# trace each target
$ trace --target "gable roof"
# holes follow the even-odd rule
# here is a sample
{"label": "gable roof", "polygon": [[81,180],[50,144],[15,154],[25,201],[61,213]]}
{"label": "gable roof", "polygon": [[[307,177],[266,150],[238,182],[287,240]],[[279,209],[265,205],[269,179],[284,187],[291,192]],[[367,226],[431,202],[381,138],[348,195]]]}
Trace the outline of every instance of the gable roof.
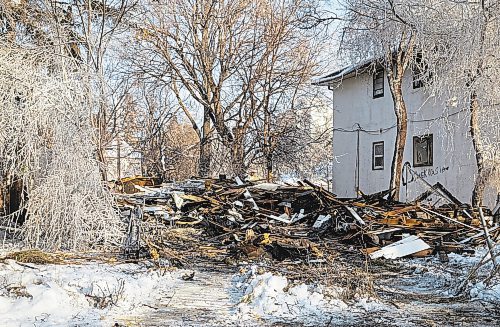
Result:
{"label": "gable roof", "polygon": [[358,64],[346,66],[334,72],[319,78],[311,84],[321,86],[326,86],[330,85],[334,83],[340,82],[345,79],[357,76],[366,72],[369,70],[374,62],[374,59],[369,59],[359,62]]}

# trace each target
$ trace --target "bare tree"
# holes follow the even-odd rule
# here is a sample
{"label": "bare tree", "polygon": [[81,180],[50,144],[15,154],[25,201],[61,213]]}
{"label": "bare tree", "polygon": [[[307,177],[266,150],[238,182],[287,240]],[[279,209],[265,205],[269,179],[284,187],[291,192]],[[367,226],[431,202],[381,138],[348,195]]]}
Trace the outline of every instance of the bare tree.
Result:
{"label": "bare tree", "polygon": [[[123,24],[124,15],[136,4],[133,0],[66,1],[30,0],[32,1],[4,1],[0,3],[0,17],[3,24],[0,28],[3,32],[5,41],[25,47],[42,46],[56,55],[69,57],[79,64],[81,68],[92,72],[88,77],[93,79],[87,81],[86,87],[98,90],[100,100],[95,108],[88,108],[92,111],[94,124],[99,132],[96,136],[96,154],[101,163],[105,161],[103,150],[106,145],[113,137],[113,133],[117,131],[116,126],[111,125],[116,121],[115,117],[120,110],[120,106],[129,85],[123,80],[117,80],[115,72],[116,58],[113,52],[117,37],[128,29],[127,25]],[[102,176],[106,180],[106,171],[103,165]]]}
{"label": "bare tree", "polygon": [[[94,93],[99,95],[99,100],[96,107],[89,109],[92,111],[93,123],[98,132],[95,142],[97,159],[105,164],[104,148],[122,131],[123,126],[118,126],[117,122],[124,121],[118,116],[126,114],[123,107],[124,101],[129,92],[131,85],[128,79],[124,78],[117,66],[118,50],[124,43],[119,42],[121,37],[128,34],[129,26],[125,23],[124,18],[136,5],[136,0],[101,0],[97,1],[73,1],[66,4],[62,3],[50,3],[54,13],[62,12],[66,16],[63,26],[67,31],[71,42],[75,45],[73,51],[77,56],[81,64],[92,72],[93,79],[86,82],[88,87],[99,91]],[[107,179],[105,167],[102,171],[103,180]]]}
{"label": "bare tree", "polygon": [[[152,3],[146,3],[145,9],[147,14],[145,23],[140,24],[141,40],[149,43],[164,61],[172,77],[170,82],[180,106],[192,124],[200,139],[200,164],[199,175],[208,176],[210,168],[210,138],[212,131],[210,120],[212,120],[225,145],[233,141],[234,137],[230,129],[225,123],[224,112],[235,106],[241,95],[225,94],[223,89],[229,82],[230,78],[234,73],[239,61],[238,54],[234,49],[241,49],[241,36],[234,31],[236,24],[246,25],[244,12],[250,10],[242,2],[228,3],[221,1],[187,1],[179,0],[167,5]],[[187,92],[203,109],[203,119],[202,126],[198,126],[192,113],[183,100],[182,92]]]}
{"label": "bare tree", "polygon": [[349,54],[352,61],[357,62],[368,59],[374,62],[373,69],[380,65],[384,68],[390,88],[394,106],[394,111],[396,118],[396,128],[397,132],[395,142],[394,152],[392,160],[390,186],[392,198],[398,201],[400,191],[403,157],[406,143],[408,118],[406,105],[403,94],[403,78],[406,71],[412,65],[416,40],[414,27],[406,19],[407,12],[402,1],[382,0],[371,1],[365,0],[346,0],[345,4],[346,14],[343,32],[344,37],[342,48]]}
{"label": "bare tree", "polygon": [[[300,18],[305,8],[310,6],[311,2],[295,0],[282,2],[270,1],[221,1],[217,0],[201,1],[178,0],[168,6],[154,3],[146,4],[147,19],[139,23],[139,35],[141,44],[147,46],[155,61],[163,60],[162,70],[149,73],[169,83],[183,111],[200,138],[200,176],[209,174],[212,148],[216,139],[228,150],[231,158],[231,171],[236,174],[242,174],[248,166],[247,155],[253,151],[246,150],[246,145],[253,142],[248,138],[255,126],[255,118],[264,112],[264,139],[269,138],[269,125],[272,108],[286,92],[295,92],[298,85],[305,85],[314,67],[313,53],[317,50],[302,28]],[[197,121],[197,115],[192,100],[202,109],[201,122]]]}

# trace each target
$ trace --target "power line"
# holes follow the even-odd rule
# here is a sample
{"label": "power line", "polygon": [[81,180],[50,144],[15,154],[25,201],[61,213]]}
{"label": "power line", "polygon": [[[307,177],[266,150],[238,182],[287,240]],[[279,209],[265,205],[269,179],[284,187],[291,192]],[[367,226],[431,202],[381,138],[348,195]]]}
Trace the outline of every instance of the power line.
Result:
{"label": "power line", "polygon": [[[359,123],[354,124],[359,126],[355,129],[335,128],[332,131],[353,133],[358,131],[373,135],[378,135],[383,134],[394,128],[398,125],[395,124],[389,127],[382,128],[374,130],[368,130],[361,127]],[[451,117],[457,115],[462,112],[467,110],[469,109],[463,109],[454,113],[446,115],[446,116],[443,115],[438,117],[426,119],[421,119],[417,120],[413,119],[409,119],[408,121],[413,123],[424,122],[430,122],[440,120]]]}

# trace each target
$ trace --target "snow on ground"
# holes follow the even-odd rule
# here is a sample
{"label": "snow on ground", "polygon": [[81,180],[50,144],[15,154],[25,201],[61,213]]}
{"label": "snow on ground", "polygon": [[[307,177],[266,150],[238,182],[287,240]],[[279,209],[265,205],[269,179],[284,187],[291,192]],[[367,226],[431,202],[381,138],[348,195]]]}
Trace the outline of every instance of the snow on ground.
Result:
{"label": "snow on ground", "polygon": [[[243,321],[252,317],[259,317],[269,321],[284,321],[306,323],[312,325],[331,322],[335,324],[366,314],[372,316],[403,317],[408,313],[403,309],[399,309],[393,306],[393,300],[387,301],[371,298],[361,294],[355,295],[355,300],[344,301],[342,295],[344,290],[339,287],[324,287],[320,285],[307,285],[303,284],[295,285],[283,276],[273,275],[269,272],[259,273],[258,268],[254,266],[246,274],[236,275],[233,279],[233,285],[241,291],[243,295],[238,306],[238,313]],[[393,261],[401,266],[402,270],[406,270],[402,277],[390,280],[390,286],[406,293],[409,297],[421,295],[430,299],[438,297],[453,298],[457,293],[459,286],[471,270],[487,253],[486,248],[478,248],[474,255],[449,254],[449,262],[445,263],[440,262],[437,256],[418,259],[402,259]],[[469,282],[465,290],[471,301],[479,300],[495,305],[500,305],[500,276],[494,277],[488,285],[481,281],[492,272],[492,263],[482,266],[478,273],[479,278]],[[441,304],[435,303],[434,310],[441,309]],[[500,247],[496,247],[497,254]],[[457,303],[462,303],[457,299]]]}
{"label": "snow on ground", "polygon": [[126,264],[115,265],[95,263],[80,265],[46,265],[20,264],[12,260],[7,260],[0,265],[0,326],[62,326],[74,324],[92,326],[110,326],[114,318],[126,314],[141,314],[151,309],[146,305],[154,303],[155,299],[151,295],[157,293],[159,288],[166,287],[176,282],[176,274],[172,273],[161,274],[157,271],[149,271],[144,265]]}
{"label": "snow on ground", "polygon": [[[126,264],[114,265],[94,262],[80,265],[40,265],[19,263],[10,259],[0,265],[0,326],[66,326],[70,325],[89,326],[109,326],[117,322],[122,323],[132,318],[142,326],[153,322],[146,317],[154,317],[157,322],[184,318],[185,314],[194,317],[201,313],[197,319],[204,319],[203,314],[213,306],[216,311],[208,314],[214,318],[216,314],[222,315],[218,321],[224,321],[229,325],[254,325],[256,321],[276,321],[299,322],[313,325],[319,322],[327,322],[333,318],[339,319],[351,312],[372,312],[386,309],[385,305],[364,297],[351,304],[340,300],[343,289],[301,284],[292,285],[286,277],[267,273],[258,274],[255,265],[247,273],[234,275],[232,281],[230,275],[218,285],[206,282],[216,277],[197,272],[193,281],[184,281],[180,278],[186,271],[180,270],[163,273],[149,269],[146,265]],[[201,302],[197,303],[189,291],[192,287],[197,292]],[[225,297],[229,298],[222,308],[218,308],[216,302]],[[210,294],[219,294],[213,300]],[[179,311],[184,314],[176,316]]]}
{"label": "snow on ground", "polygon": [[[382,286],[393,289],[392,294],[402,294],[403,298],[374,299],[362,294],[354,295],[355,300],[344,300],[345,290],[339,287],[317,285],[297,284],[283,276],[266,272],[261,267],[251,266],[246,272],[232,275],[228,272],[206,271],[197,271],[193,280],[182,280],[185,270],[159,271],[146,264],[115,264],[92,262],[76,265],[46,265],[24,264],[10,260],[0,263],[0,326],[110,326],[117,322],[135,321],[138,326],[163,326],[167,322],[173,326],[239,326],[268,325],[274,322],[305,325],[352,325],[370,318],[373,323],[379,322],[391,325],[410,325],[407,320],[413,316],[418,318],[413,325],[419,325],[422,319],[434,319],[436,312],[449,313],[450,308],[459,308],[454,311],[455,319],[462,319],[460,309],[478,308],[465,302],[451,302],[433,303],[432,299],[453,297],[457,287],[470,270],[486,253],[484,249],[479,249],[474,256],[449,254],[449,262],[443,264],[435,257],[391,261],[400,267],[400,272]],[[498,275],[487,285],[481,281],[491,270],[491,265],[487,265],[478,273],[481,277],[468,285],[467,292],[472,300],[479,300],[500,305],[500,284]],[[399,302],[399,307],[389,304],[392,300]]]}
{"label": "snow on ground", "polygon": [[[468,275],[471,270],[479,263],[485,255],[487,260],[490,258],[487,249],[483,247],[479,247],[473,255],[463,255],[452,253],[448,254],[449,262],[443,263],[435,256],[426,258],[407,260],[400,260],[401,264],[413,270],[412,277],[418,279],[413,281],[414,288],[420,288],[420,290],[432,289],[443,296],[453,296],[457,294],[459,287]],[[487,284],[482,281],[489,276],[492,271],[493,266],[491,261],[483,266],[477,271],[478,278],[470,280],[467,284],[465,289],[472,300],[480,300],[496,304],[500,304],[500,276],[496,276]],[[495,248],[495,253],[500,253],[500,245]]]}
{"label": "snow on ground", "polygon": [[346,302],[342,300],[343,289],[339,287],[330,287],[326,288],[320,285],[308,285],[304,284],[292,285],[286,277],[273,274],[269,272],[259,273],[257,266],[252,266],[247,273],[235,276],[232,283],[242,291],[243,295],[238,306],[238,317],[243,321],[257,317],[272,321],[282,321],[299,322],[314,325],[318,323],[331,322],[335,317],[339,318],[350,313],[383,311],[388,310],[387,306],[373,299],[359,296],[356,301]]}

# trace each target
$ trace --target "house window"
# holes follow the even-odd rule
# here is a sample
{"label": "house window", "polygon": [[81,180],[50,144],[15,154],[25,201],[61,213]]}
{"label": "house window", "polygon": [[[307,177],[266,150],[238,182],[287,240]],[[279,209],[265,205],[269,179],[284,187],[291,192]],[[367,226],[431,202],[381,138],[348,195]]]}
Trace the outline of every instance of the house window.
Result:
{"label": "house window", "polygon": [[423,87],[425,82],[429,82],[431,80],[431,76],[432,76],[428,71],[428,66],[424,61],[422,57],[422,53],[417,53],[416,57],[415,58],[415,63],[412,70],[413,74],[413,89],[417,89]]}
{"label": "house window", "polygon": [[413,141],[413,167],[429,166],[433,166],[433,134],[421,136],[414,136]]}
{"label": "house window", "polygon": [[413,79],[413,89],[417,89],[423,87],[424,84],[421,78],[420,77],[416,77],[416,75],[414,72]]}
{"label": "house window", "polygon": [[380,142],[375,142],[373,143],[372,152],[372,169],[375,170],[383,170],[384,168],[384,142],[382,141]]}
{"label": "house window", "polygon": [[376,71],[373,75],[373,98],[377,98],[385,96],[384,95],[384,72],[383,68],[380,68],[376,70]]}

